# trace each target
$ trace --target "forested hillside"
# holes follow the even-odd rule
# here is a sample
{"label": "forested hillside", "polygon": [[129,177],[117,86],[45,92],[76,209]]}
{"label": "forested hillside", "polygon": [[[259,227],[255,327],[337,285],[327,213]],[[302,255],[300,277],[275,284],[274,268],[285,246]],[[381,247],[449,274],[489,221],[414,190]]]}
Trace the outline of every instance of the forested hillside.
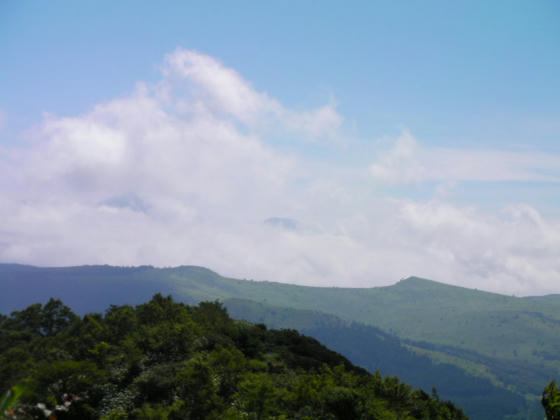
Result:
{"label": "forested hillside", "polygon": [[[218,299],[229,304],[236,299],[244,299],[245,318],[258,321],[263,308],[267,314],[262,321],[276,326],[295,328],[316,337],[362,366],[372,370],[380,367],[429,392],[435,385],[445,397],[461,402],[467,411],[483,418],[541,419],[543,414],[539,401],[543,385],[560,375],[560,295],[521,298],[456,287],[418,278],[405,279],[392,286],[363,289],[312,287],[226,278],[203,267],[187,266],[173,268],[90,266],[50,268],[0,264],[0,288],[10,293],[0,293],[0,313],[6,313],[52,296],[63,300],[80,314],[102,311],[111,304],[138,304],[147,300],[155,293],[172,294],[179,302],[192,303]],[[328,321],[320,325],[309,320],[310,314]],[[385,352],[375,352],[382,348],[389,349]],[[251,302],[262,306],[251,306]]]}
{"label": "forested hillside", "polygon": [[454,365],[447,363],[435,363],[428,357],[413,351],[398,338],[374,327],[355,322],[348,322],[334,316],[315,311],[290,309],[272,306],[240,299],[228,299],[224,303],[233,317],[259,323],[263,323],[275,328],[295,328],[304,334],[312,337],[348,358],[351,362],[372,372],[378,370],[388,375],[405,378],[408,383],[427,391],[435,387],[442,398],[451,400],[463,408],[470,418],[480,420],[493,420],[526,412],[521,418],[541,418],[541,408],[537,401],[530,408],[522,396],[493,384],[488,378],[471,375]]}
{"label": "forested hillside", "polygon": [[263,325],[233,320],[220,303],[201,302],[197,307],[174,302],[172,298],[156,294],[151,301],[135,306],[110,306],[104,314],[94,313],[79,317],[60,301],[51,299],[46,305],[36,304],[0,318],[0,389],[7,390],[17,383],[24,392],[10,410],[10,418],[103,419],[379,419],[466,419],[465,415],[451,403],[410,387],[396,378],[370,374],[314,340],[291,330],[270,330]]}

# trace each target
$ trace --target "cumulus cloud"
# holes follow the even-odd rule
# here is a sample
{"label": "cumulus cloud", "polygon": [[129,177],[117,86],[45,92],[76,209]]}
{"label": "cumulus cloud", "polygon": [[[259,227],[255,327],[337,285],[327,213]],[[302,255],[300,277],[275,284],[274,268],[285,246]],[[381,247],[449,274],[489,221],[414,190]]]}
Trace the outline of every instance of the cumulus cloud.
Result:
{"label": "cumulus cloud", "polygon": [[[132,265],[149,264],[164,266],[187,264],[203,265],[230,276],[327,286],[373,286],[390,284],[411,274],[457,284],[508,293],[528,294],[558,291],[560,240],[560,225],[543,217],[535,208],[524,204],[508,207],[500,214],[486,214],[473,207],[459,207],[436,200],[421,202],[373,196],[363,168],[355,168],[351,175],[335,167],[317,169],[302,157],[280,152],[267,138],[283,131],[304,141],[328,139],[344,122],[332,103],[308,110],[293,110],[254,88],[236,72],[214,58],[179,48],[164,59],[161,81],[153,85],[139,83],[130,95],[97,105],[84,115],[57,117],[48,115],[34,134],[34,141],[24,148],[0,149],[0,261],[45,265],[104,264]],[[406,132],[392,149],[370,166],[370,175],[383,182],[407,183],[447,177],[458,180],[475,176],[460,150],[424,148]],[[543,177],[534,168],[551,169],[557,158],[486,152],[475,159],[481,179]]]}
{"label": "cumulus cloud", "polygon": [[373,178],[385,183],[393,184],[417,184],[428,181],[444,182],[457,181],[533,181],[560,182],[560,156],[541,153],[525,153],[497,150],[485,150],[432,147],[423,147],[409,132],[405,131],[394,142],[392,148],[385,151],[369,167],[369,173]]}
{"label": "cumulus cloud", "polygon": [[472,207],[460,208],[440,202],[429,202],[425,203],[405,202],[401,207],[400,215],[408,231],[408,239],[419,246],[425,257],[433,265],[420,268],[432,276],[449,279],[460,286],[465,282],[457,279],[468,278],[469,287],[520,294],[549,292],[556,289],[554,285],[560,272],[560,265],[556,257],[560,251],[560,224],[545,220],[537,210],[527,205],[513,205],[506,208],[498,215],[483,214]]}
{"label": "cumulus cloud", "polygon": [[[226,67],[214,58],[194,51],[180,48],[166,56],[163,68],[164,79],[158,86],[159,97],[168,101],[176,98],[174,106],[181,113],[208,113],[221,117],[228,117],[252,129],[259,130],[286,130],[305,134],[307,140],[329,139],[341,125],[342,119],[335,109],[334,104],[330,103],[316,109],[297,112],[288,109],[265,93],[257,91],[234,70]],[[182,96],[178,100],[177,95]]]}
{"label": "cumulus cloud", "polygon": [[183,93],[186,89],[188,96],[177,103],[182,111],[209,112],[225,116],[230,116],[248,125],[259,123],[263,116],[279,116],[283,111],[283,107],[276,101],[270,98],[264,93],[257,92],[234,70],[223,66],[219,61],[209,56],[193,51],[180,48],[166,56],[163,71],[165,78],[160,86],[165,99],[173,96],[175,92]]}

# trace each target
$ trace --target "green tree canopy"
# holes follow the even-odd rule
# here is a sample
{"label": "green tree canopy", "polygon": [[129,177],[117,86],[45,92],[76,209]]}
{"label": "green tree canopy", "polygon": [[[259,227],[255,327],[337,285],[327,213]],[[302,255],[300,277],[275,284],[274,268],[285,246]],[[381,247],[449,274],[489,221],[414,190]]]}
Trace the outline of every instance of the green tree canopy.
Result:
{"label": "green tree canopy", "polygon": [[19,401],[9,400],[13,407],[10,415],[17,419],[50,418],[63,419],[328,419],[467,419],[452,403],[440,401],[401,382],[396,378],[370,374],[314,340],[291,330],[268,330],[265,325],[232,320],[220,302],[206,302],[194,307],[174,302],[172,298],[157,294],[148,302],[135,306],[110,306],[104,314],[87,314],[81,319],[59,301],[52,299],[45,305],[35,304],[0,320],[0,390],[9,390],[12,385],[25,380],[25,391],[18,394]]}

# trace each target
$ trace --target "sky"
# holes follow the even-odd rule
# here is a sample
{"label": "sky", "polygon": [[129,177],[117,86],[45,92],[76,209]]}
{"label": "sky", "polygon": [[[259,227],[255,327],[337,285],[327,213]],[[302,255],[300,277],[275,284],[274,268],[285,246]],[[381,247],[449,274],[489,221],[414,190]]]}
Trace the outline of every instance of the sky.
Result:
{"label": "sky", "polygon": [[412,275],[455,285],[518,296],[560,293],[560,5],[557,1],[358,1],[350,3],[329,1],[234,2],[60,1],[40,2],[8,0],[0,2],[0,261],[52,266],[91,264],[175,266],[200,264],[227,276],[316,286],[369,287],[388,285]]}

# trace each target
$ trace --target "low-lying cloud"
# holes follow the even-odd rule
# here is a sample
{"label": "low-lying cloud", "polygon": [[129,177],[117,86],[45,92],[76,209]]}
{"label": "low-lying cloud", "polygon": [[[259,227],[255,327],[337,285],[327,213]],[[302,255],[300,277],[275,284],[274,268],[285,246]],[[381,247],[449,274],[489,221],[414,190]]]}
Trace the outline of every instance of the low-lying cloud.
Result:
{"label": "low-lying cloud", "polygon": [[434,199],[422,202],[376,195],[375,183],[390,184],[415,183],[430,180],[558,180],[559,157],[535,154],[526,156],[498,151],[465,152],[451,149],[425,149],[407,132],[368,167],[354,167],[352,177],[339,176],[339,168],[317,171],[303,155],[285,154],[275,145],[283,135],[297,141],[329,142],[343,138],[343,119],[331,102],[309,110],[293,110],[254,88],[236,72],[209,56],[180,48],[164,58],[161,81],[151,86],[140,82],[130,95],[97,105],[84,115],[60,117],[48,116],[33,133],[33,139],[22,147],[0,150],[0,261],[50,265],[102,264],[167,266],[186,264],[203,265],[229,276],[326,286],[372,286],[389,284],[412,274],[450,283],[511,294],[536,294],[560,290],[556,284],[560,275],[560,225],[543,217],[536,209],[527,204],[512,205],[498,214],[487,214],[474,207],[463,207]]}

